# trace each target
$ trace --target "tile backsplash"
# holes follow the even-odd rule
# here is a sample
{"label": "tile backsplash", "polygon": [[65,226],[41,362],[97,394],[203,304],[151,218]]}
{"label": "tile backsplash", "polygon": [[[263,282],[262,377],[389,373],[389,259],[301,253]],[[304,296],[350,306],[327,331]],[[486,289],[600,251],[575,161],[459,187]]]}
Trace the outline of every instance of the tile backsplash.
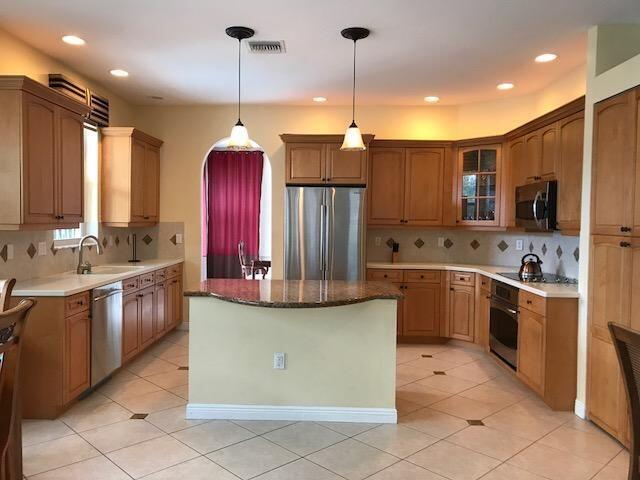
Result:
{"label": "tile backsplash", "polygon": [[[53,231],[0,231],[0,278],[15,278],[19,280],[34,278],[75,270],[78,262],[78,253],[76,248],[63,248],[57,249],[53,247]],[[132,248],[129,235],[135,233],[137,237],[137,254],[139,259],[168,258],[184,257],[184,243],[177,243],[176,235],[184,235],[184,224],[180,222],[163,222],[151,227],[137,228],[114,228],[100,226],[98,237],[103,247],[103,255],[98,255],[95,246],[85,246],[84,258],[95,265],[124,262],[131,258]],[[43,241],[45,245],[45,255],[39,255],[39,245]],[[13,246],[14,258],[8,259],[9,244]]]}
{"label": "tile backsplash", "polygon": [[[573,278],[578,278],[579,237],[563,236],[558,233],[526,233],[469,231],[457,230],[427,230],[369,229],[367,233],[367,260],[388,262],[391,258],[391,249],[390,244],[394,241],[399,243],[399,262],[445,262],[503,266],[515,268],[519,266],[523,255],[530,252],[538,255],[543,262],[543,272],[559,274]],[[523,250],[516,250],[517,240],[522,240]],[[440,237],[443,246],[437,246]]]}

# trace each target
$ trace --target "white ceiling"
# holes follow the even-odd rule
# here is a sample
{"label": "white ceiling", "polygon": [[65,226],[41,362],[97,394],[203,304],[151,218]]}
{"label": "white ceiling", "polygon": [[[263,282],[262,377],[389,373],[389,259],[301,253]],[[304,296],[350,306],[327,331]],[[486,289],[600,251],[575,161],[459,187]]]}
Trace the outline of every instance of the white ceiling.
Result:
{"label": "white ceiling", "polygon": [[[371,36],[358,44],[358,104],[381,105],[422,105],[424,95],[440,95],[443,104],[458,104],[519,95],[539,90],[585,62],[587,28],[593,24],[640,21],[640,0],[233,0],[0,0],[0,26],[137,104],[159,103],[148,96],[161,95],[165,104],[234,103],[236,96],[237,43],[224,34],[225,26],[244,25],[256,29],[256,40],[285,40],[287,52],[283,55],[259,55],[243,53],[243,98],[248,103],[309,104],[313,96],[324,95],[334,104],[350,104],[352,45],[338,33],[346,26],[365,26],[372,30]],[[59,41],[63,34],[76,34],[88,41],[84,47],[71,47]],[[550,64],[534,64],[533,59],[537,54],[550,51],[558,54],[560,59]],[[107,72],[115,67],[129,70],[130,78],[116,80]],[[499,93],[494,86],[501,81],[515,82],[516,90]]]}

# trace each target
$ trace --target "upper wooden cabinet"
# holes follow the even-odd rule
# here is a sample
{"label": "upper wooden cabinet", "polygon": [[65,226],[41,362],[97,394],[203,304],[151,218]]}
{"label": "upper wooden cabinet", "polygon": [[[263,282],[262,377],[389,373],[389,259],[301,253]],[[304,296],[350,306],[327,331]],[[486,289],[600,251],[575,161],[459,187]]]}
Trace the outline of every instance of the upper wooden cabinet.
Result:
{"label": "upper wooden cabinet", "polygon": [[584,112],[582,111],[558,122],[557,133],[557,143],[558,149],[556,161],[556,172],[558,180],[556,220],[557,218],[557,228],[566,234],[579,234],[580,228],[583,159],[584,127]]}
{"label": "upper wooden cabinet", "polygon": [[404,148],[376,147],[371,149],[369,184],[369,208],[368,223],[376,225],[403,225],[432,226],[443,225],[443,194],[445,163],[445,148]]}
{"label": "upper wooden cabinet", "polygon": [[24,76],[0,76],[0,172],[0,191],[2,195],[0,205],[0,230],[73,228],[83,221],[83,163],[84,151],[83,130],[84,118],[89,112],[89,107]]}
{"label": "upper wooden cabinet", "polygon": [[163,142],[132,127],[110,127],[101,129],[102,136],[101,215],[101,220],[105,225],[119,227],[152,225],[159,221],[160,148]]}
{"label": "upper wooden cabinet", "polygon": [[[285,154],[286,184],[291,185],[365,185],[367,181],[367,168],[368,150],[362,151],[341,151],[342,137],[337,135],[304,135],[284,134],[280,137],[286,143]],[[363,140],[366,146],[373,140],[373,135],[363,135]]]}
{"label": "upper wooden cabinet", "polygon": [[500,204],[502,187],[502,145],[487,145],[458,148],[457,203],[457,223],[461,225],[488,226],[498,226],[500,222]]}
{"label": "upper wooden cabinet", "polygon": [[638,101],[636,90],[631,90],[596,104],[594,114],[594,136],[592,174],[592,234],[623,235],[640,234],[640,228],[633,231],[636,223],[635,216],[634,194],[636,187],[636,140],[638,125],[637,117]]}

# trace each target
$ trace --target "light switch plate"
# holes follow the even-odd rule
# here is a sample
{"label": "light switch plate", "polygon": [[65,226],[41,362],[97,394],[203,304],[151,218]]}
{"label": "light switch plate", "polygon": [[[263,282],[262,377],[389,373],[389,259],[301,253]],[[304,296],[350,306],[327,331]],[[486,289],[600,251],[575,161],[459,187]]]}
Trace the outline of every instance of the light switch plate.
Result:
{"label": "light switch plate", "polygon": [[7,260],[11,260],[14,259],[14,245],[12,244],[7,244]]}
{"label": "light switch plate", "polygon": [[108,238],[108,245],[109,247],[113,247],[114,245],[114,239],[113,235],[109,235]]}
{"label": "light switch plate", "polygon": [[445,241],[444,237],[438,237],[438,241],[437,243],[438,247],[444,247],[444,241]]}
{"label": "light switch plate", "polygon": [[381,246],[381,237],[377,236],[376,238],[375,236],[375,246],[377,247]]}
{"label": "light switch plate", "polygon": [[176,244],[182,244],[183,242],[183,234],[178,233],[177,235],[176,233]]}
{"label": "light switch plate", "polygon": [[46,254],[47,247],[46,246],[46,242],[39,242],[38,245],[38,255],[41,256],[45,256]]}
{"label": "light switch plate", "polygon": [[521,239],[517,239],[516,242],[516,250],[518,251],[522,251],[524,247],[523,246],[523,240]]}
{"label": "light switch plate", "polygon": [[274,353],[273,362],[273,368],[276,369],[285,369],[285,353],[281,352],[276,352]]}

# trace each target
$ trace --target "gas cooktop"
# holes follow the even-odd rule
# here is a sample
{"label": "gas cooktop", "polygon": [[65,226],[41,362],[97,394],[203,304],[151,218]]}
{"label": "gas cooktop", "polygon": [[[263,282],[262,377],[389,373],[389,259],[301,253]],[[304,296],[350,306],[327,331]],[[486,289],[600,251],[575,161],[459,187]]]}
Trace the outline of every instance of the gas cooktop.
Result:
{"label": "gas cooktop", "polygon": [[542,279],[528,280],[524,280],[520,279],[519,274],[515,272],[507,272],[503,273],[498,274],[507,278],[528,283],[545,283],[568,284],[578,284],[577,279],[575,279],[555,274],[544,273]]}

